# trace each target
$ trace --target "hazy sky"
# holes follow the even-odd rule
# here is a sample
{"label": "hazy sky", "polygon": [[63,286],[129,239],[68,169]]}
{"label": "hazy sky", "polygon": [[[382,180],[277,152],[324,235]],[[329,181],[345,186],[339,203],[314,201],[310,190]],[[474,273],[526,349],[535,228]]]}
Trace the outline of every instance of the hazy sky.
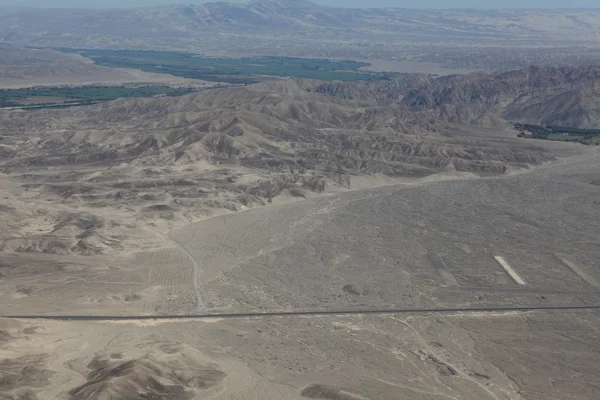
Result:
{"label": "hazy sky", "polygon": [[[315,2],[324,5],[354,7],[398,7],[421,8],[571,8],[600,7],[600,0],[316,0]],[[83,0],[0,0],[0,6],[54,7],[92,7],[96,8],[146,6],[177,3],[192,4],[199,4],[206,1],[200,0]],[[245,2],[242,0],[230,0],[234,2]]]}

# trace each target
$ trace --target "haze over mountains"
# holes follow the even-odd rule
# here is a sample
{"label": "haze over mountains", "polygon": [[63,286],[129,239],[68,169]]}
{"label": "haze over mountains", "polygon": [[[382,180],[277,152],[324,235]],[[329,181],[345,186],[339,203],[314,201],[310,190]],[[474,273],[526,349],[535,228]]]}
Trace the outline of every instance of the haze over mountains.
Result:
{"label": "haze over mountains", "polygon": [[72,10],[0,9],[0,41],[23,46],[50,46],[54,47],[181,50],[220,55],[252,54],[372,59],[394,61],[402,60],[434,62],[445,66],[496,69],[509,69],[534,64],[575,63],[581,64],[600,59],[597,44],[600,37],[600,10],[505,10],[489,11],[467,10],[346,9],[321,6],[308,1],[257,0],[246,3],[213,3],[119,10]]}

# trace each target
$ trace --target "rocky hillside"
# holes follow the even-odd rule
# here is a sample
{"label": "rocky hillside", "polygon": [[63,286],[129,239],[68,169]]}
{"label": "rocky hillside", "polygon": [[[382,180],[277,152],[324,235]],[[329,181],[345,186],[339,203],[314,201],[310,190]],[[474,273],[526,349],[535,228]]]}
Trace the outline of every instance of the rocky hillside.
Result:
{"label": "rocky hillside", "polygon": [[541,68],[535,67],[498,74],[483,74],[457,75],[435,78],[428,75],[409,75],[383,82],[355,83],[323,83],[312,89],[319,93],[353,100],[372,101],[382,104],[389,103],[400,103],[414,110],[427,110],[437,119],[460,123],[472,123],[489,126],[502,125],[509,121],[586,128],[600,128],[600,66],[584,66],[582,67],[551,67]]}
{"label": "rocky hillside", "polygon": [[92,254],[122,251],[135,246],[154,246],[157,236],[152,230],[158,224],[171,228],[218,213],[235,211],[270,203],[310,197],[319,194],[390,183],[506,173],[539,165],[554,159],[555,153],[543,149],[544,143],[532,144],[499,130],[485,130],[453,125],[437,119],[429,108],[412,109],[401,102],[382,102],[346,99],[308,91],[319,86],[320,82],[287,80],[267,82],[252,86],[211,90],[174,98],[123,99],[97,105],[59,110],[0,112],[1,133],[0,138],[2,185],[0,192],[9,204],[1,218],[0,251]]}
{"label": "rocky hillside", "polygon": [[157,224],[171,228],[215,214],[367,186],[430,179],[459,178],[508,173],[546,163],[568,149],[543,141],[531,142],[499,128],[512,121],[596,128],[599,124],[598,86],[600,67],[564,68],[532,68],[497,75],[481,74],[435,78],[418,74],[387,81],[354,83],[285,80],[269,81],[250,86],[209,90],[179,97],[122,99],[92,106],[57,110],[0,112],[1,194],[7,201],[1,217],[0,251],[92,254],[122,251],[134,246],[154,246],[157,235],[152,231]]}
{"label": "rocky hillside", "polygon": [[[408,107],[403,101],[379,102],[339,98],[320,94],[325,86],[313,81],[276,81],[246,87],[208,91],[181,97],[162,99],[124,99],[90,107],[32,113],[4,114],[2,120],[3,127],[14,132],[27,132],[37,139],[23,143],[12,152],[10,145],[3,148],[11,160],[1,165],[5,169],[21,166],[50,166],[63,163],[84,163],[92,161],[114,163],[133,158],[133,163],[189,163],[204,159],[214,162],[239,162],[250,167],[300,167],[315,170],[356,174],[382,172],[390,174],[431,174],[444,164],[438,157],[447,158],[460,170],[501,172],[506,167],[490,162],[490,155],[476,151],[469,157],[464,157],[465,147],[461,144],[454,149],[447,147],[438,155],[441,133],[448,128],[446,121],[436,120],[432,111],[426,107]],[[520,162],[517,151],[507,162]],[[468,122],[457,116],[457,122]],[[64,152],[71,154],[67,161]]]}

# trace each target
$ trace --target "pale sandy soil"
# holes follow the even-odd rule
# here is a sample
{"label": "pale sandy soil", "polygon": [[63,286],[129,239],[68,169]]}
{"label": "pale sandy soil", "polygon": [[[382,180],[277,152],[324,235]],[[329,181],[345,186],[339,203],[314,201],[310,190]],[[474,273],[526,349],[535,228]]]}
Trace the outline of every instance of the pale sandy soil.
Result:
{"label": "pale sandy soil", "polygon": [[[203,312],[227,312],[343,308],[527,305],[567,305],[600,304],[600,292],[553,254],[557,252],[596,280],[600,278],[598,246],[597,182],[598,153],[590,149],[583,154],[512,176],[421,183],[352,191],[227,215],[195,223],[164,236],[156,251],[143,251],[131,257],[65,257],[39,255],[3,257],[3,273],[9,273],[2,287],[2,313],[105,314],[186,313],[198,311],[194,277],[202,268],[200,288],[206,300]],[[270,317],[230,319],[99,322],[0,320],[1,392],[5,398],[70,399],[127,399],[140,393],[152,393],[159,398],[269,399],[491,399],[495,400],[596,399],[600,378],[596,368],[600,355],[600,315],[594,311],[540,311],[427,315]],[[447,286],[427,255],[437,253],[459,286]],[[527,283],[517,286],[492,257],[501,255]],[[17,274],[6,268],[16,261],[22,266]],[[188,249],[184,253],[169,237]]]}
{"label": "pale sandy soil", "polygon": [[207,86],[215,86],[214,84],[199,80],[182,78],[167,74],[150,73],[135,69],[117,68],[111,68],[95,65],[92,60],[77,54],[60,52],[49,50],[37,50],[6,46],[0,48],[0,89],[12,89],[42,86],[53,86],[70,85],[74,86],[93,85],[115,85],[148,83],[153,84]]}
{"label": "pale sandy soil", "polygon": [[[72,111],[2,113],[0,196],[0,315],[170,316],[165,321],[56,321],[0,319],[0,398],[13,400],[166,398],[171,399],[321,399],[526,400],[567,399],[592,400],[598,398],[599,316],[595,310],[404,315],[298,316],[174,321],[173,315],[336,309],[508,307],[600,305],[599,262],[600,150],[590,146],[519,139],[499,129],[444,125],[437,131],[389,132],[384,118],[375,118],[377,130],[350,137],[354,128],[342,125],[355,110],[351,105],[301,91],[288,82],[275,93],[270,85],[209,92],[173,99],[122,100]],[[518,286],[494,259],[500,256],[526,283]]]}
{"label": "pale sandy soil", "polygon": [[420,73],[427,74],[445,76],[443,75],[462,74],[466,74],[474,72],[481,71],[480,69],[456,68],[450,68],[438,64],[427,62],[407,60],[387,60],[369,59],[364,61],[372,65],[366,67],[362,67],[361,70],[380,72]]}
{"label": "pale sandy soil", "polygon": [[148,73],[143,71],[130,69],[114,69],[106,68],[107,71],[101,71],[79,76],[71,74],[64,76],[33,77],[21,78],[4,77],[0,76],[0,88],[5,89],[9,89],[28,88],[42,86],[60,86],[64,85],[79,86],[90,86],[94,85],[107,86],[118,86],[128,84],[140,84],[144,83],[151,84],[180,85],[205,86],[211,88],[215,84],[197,80],[178,77],[167,74],[160,74]]}

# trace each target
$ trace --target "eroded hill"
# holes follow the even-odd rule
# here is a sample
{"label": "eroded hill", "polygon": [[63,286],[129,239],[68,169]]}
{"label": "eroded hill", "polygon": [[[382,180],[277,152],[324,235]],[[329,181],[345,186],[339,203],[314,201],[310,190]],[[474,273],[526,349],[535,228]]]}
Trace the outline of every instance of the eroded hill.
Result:
{"label": "eroded hill", "polygon": [[[287,80],[235,88],[212,90],[175,98],[123,99],[93,106],[58,110],[2,112],[0,119],[3,128],[1,146],[3,160],[0,165],[6,184],[7,211],[3,218],[7,227],[0,243],[2,251],[92,255],[154,245],[157,238],[153,229],[171,228],[210,216],[278,202],[307,198],[318,194],[420,179],[439,179],[512,173],[554,160],[558,153],[538,143],[523,140],[510,133],[464,125],[472,122],[471,113],[455,113],[453,118],[442,118],[439,106],[409,107],[405,101],[382,101],[384,89],[357,85],[359,96],[329,96],[320,92],[332,93],[321,82]],[[489,116],[500,121],[492,103],[482,102],[490,107]],[[452,107],[469,107],[449,96]],[[442,85],[437,80],[428,80],[427,85]],[[421,76],[409,78],[422,83]]]}
{"label": "eroded hill", "polygon": [[430,111],[435,118],[457,123],[472,123],[485,126],[496,126],[504,124],[508,121],[587,128],[596,128],[600,126],[600,66],[583,66],[581,67],[535,67],[498,74],[479,74],[455,75],[437,78],[427,75],[409,75],[383,82],[347,83],[336,82],[319,84],[314,91],[346,99],[373,101],[382,104],[390,102],[399,102],[413,109]]}

